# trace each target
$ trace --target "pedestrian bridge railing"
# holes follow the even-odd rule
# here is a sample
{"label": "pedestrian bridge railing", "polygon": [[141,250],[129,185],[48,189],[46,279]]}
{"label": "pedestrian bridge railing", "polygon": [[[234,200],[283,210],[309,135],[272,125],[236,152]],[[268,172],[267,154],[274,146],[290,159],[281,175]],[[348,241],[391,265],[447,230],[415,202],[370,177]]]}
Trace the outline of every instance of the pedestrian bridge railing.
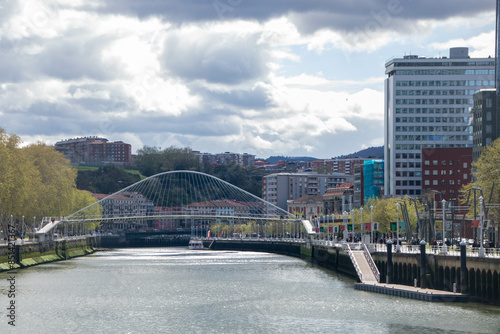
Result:
{"label": "pedestrian bridge railing", "polygon": [[363,249],[364,255],[367,260],[370,267],[378,283],[380,283],[380,273],[369,251],[366,245],[366,244],[363,243]]}
{"label": "pedestrian bridge railing", "polygon": [[[443,253],[443,246],[431,245],[426,245],[426,252],[429,254],[443,255],[454,256],[460,256],[460,245],[449,246],[445,246],[445,253]],[[400,245],[400,253],[419,254],[420,252],[420,245]],[[499,258],[500,260],[500,248],[484,248],[484,257]],[[480,257],[480,248],[478,247],[467,246],[467,250],[466,255],[470,257]],[[373,244],[376,252],[387,252],[387,244]],[[396,253],[396,244],[393,244],[393,252]]]}
{"label": "pedestrian bridge railing", "polygon": [[363,274],[352,251],[350,245],[351,244],[345,243],[343,245],[344,251],[346,251],[347,252],[356,271],[361,282],[363,282]]}

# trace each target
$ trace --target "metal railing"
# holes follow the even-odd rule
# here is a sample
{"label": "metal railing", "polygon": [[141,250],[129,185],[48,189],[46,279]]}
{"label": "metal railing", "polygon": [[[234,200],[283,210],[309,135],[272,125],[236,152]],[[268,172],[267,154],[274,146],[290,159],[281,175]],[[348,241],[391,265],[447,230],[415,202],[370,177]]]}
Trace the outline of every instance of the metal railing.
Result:
{"label": "metal railing", "polygon": [[363,244],[363,250],[365,257],[366,258],[371,269],[378,283],[380,283],[380,274],[378,269],[368,249],[364,243]]}
{"label": "metal railing", "polygon": [[[426,252],[429,254],[435,254],[451,256],[460,256],[460,245],[449,246],[445,246],[446,253],[443,253],[443,246],[431,245],[426,245]],[[400,245],[400,253],[416,254],[420,253],[420,245]],[[500,258],[500,248],[484,248],[484,257],[496,258]],[[466,255],[472,257],[479,257],[480,251],[480,247],[467,246],[466,251],[467,249]],[[376,252],[387,252],[387,244],[374,244]],[[393,252],[396,252],[396,246],[397,245],[393,244]]]}
{"label": "metal railing", "polygon": [[352,263],[354,266],[359,278],[361,282],[363,281],[362,277],[363,277],[362,273],[354,256],[351,249],[350,245],[347,243],[345,243],[344,246],[344,250],[347,251]]}

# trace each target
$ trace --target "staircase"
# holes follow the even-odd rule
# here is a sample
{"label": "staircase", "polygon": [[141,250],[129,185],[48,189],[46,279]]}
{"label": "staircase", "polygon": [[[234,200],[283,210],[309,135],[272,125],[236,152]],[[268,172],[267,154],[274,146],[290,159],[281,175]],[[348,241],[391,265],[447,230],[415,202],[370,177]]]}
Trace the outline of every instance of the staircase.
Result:
{"label": "staircase", "polygon": [[345,248],[347,251],[355,268],[361,283],[370,283],[372,284],[379,283],[380,279],[380,275],[375,265],[371,256],[366,247],[366,245],[362,244],[362,247],[356,247],[359,249],[352,249],[347,243]]}

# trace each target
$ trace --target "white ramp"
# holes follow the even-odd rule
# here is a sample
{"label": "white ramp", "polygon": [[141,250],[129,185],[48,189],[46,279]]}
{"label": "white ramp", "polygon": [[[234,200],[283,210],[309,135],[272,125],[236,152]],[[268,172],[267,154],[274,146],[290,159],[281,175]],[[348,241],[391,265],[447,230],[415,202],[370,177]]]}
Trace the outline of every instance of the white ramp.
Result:
{"label": "white ramp", "polygon": [[352,250],[352,253],[355,260],[359,269],[362,274],[362,276],[360,279],[362,283],[378,283],[377,279],[374,274],[367,260],[363,251],[361,250]]}
{"label": "white ramp", "polygon": [[307,233],[310,234],[316,234],[316,231],[314,227],[309,220],[301,220],[302,224],[306,230]]}

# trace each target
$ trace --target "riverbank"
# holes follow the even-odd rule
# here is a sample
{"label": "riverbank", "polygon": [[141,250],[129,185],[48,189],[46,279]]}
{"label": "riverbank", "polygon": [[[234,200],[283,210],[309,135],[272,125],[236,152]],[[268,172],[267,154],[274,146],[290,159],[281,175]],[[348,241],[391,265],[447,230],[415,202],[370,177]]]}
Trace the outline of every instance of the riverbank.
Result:
{"label": "riverbank", "polygon": [[99,249],[100,241],[98,236],[90,236],[81,238],[69,239],[53,240],[41,242],[29,242],[21,244],[1,245],[0,248],[0,272],[5,271],[29,267],[45,263],[64,260],[76,257],[87,255],[92,253]]}

